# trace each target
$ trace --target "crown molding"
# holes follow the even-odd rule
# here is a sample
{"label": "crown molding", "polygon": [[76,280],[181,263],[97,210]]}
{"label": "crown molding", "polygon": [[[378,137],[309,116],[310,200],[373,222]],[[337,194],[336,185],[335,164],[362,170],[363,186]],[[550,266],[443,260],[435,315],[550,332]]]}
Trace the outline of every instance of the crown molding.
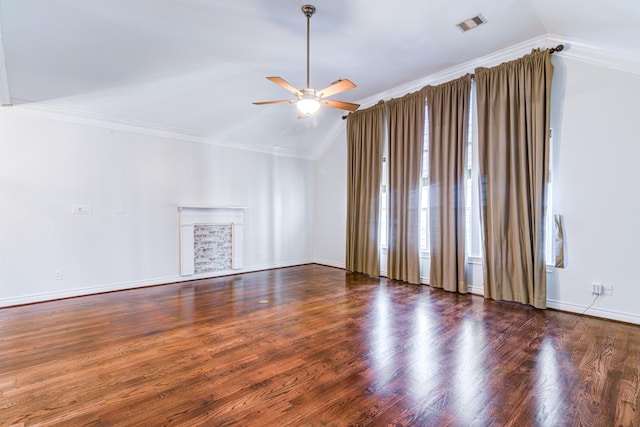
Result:
{"label": "crown molding", "polygon": [[[10,98],[8,81],[2,39],[2,32],[0,27],[0,103],[7,105],[15,104],[15,109],[24,112],[55,120],[96,127],[114,129],[129,132],[183,141],[201,143],[215,146],[307,160],[317,160],[344,131],[345,127],[344,122],[338,122],[330,128],[322,142],[311,154],[301,151],[218,140],[202,133],[187,129],[164,126],[154,123],[132,120],[121,117],[91,113],[45,103],[35,103],[28,101]],[[395,87],[360,100],[361,108],[367,108],[377,103],[381,99],[393,99],[418,90],[427,85],[440,84],[457,78],[467,73],[473,73],[476,67],[491,67],[529,53],[535,47],[551,47],[561,44],[565,45],[564,51],[553,54],[559,57],[575,60],[635,74],[640,74],[640,56],[637,52],[609,46],[598,45],[553,34],[545,34],[477,58],[447,69]]]}
{"label": "crown molding", "polygon": [[[506,61],[512,60],[529,53],[531,49],[539,47],[548,48],[561,44],[565,44],[565,50],[553,54],[556,56],[593,64],[630,73],[640,74],[640,53],[615,47],[594,44],[553,34],[546,34],[522,42],[492,53],[407,83],[376,94],[358,101],[363,109],[377,104],[381,99],[391,99],[419,90],[427,85],[439,84],[458,78],[467,73],[474,73],[476,67],[491,67]],[[314,153],[313,159],[321,157],[329,146],[335,140],[327,137],[324,142]],[[337,130],[342,131],[343,126],[336,125],[333,129],[332,136]]]}
{"label": "crown molding", "polygon": [[160,125],[155,123],[134,120],[121,117],[87,112],[45,103],[38,103],[17,99],[13,99],[14,105],[11,109],[16,112],[47,119],[82,125],[115,130],[182,141],[206,144],[219,147],[260,153],[265,154],[309,160],[313,160],[313,155],[306,152],[280,148],[238,143],[220,140],[211,137],[206,134],[187,129]]}
{"label": "crown molding", "polygon": [[0,24],[0,105],[5,106],[11,105],[11,99],[9,90],[8,77],[7,73],[5,56],[4,51],[4,46],[2,34],[2,28]]}
{"label": "crown molding", "polygon": [[467,73],[473,73],[476,67],[489,67],[497,65],[503,62],[512,60],[529,53],[531,49],[539,47],[548,48],[561,44],[565,44],[565,50],[553,54],[560,57],[572,59],[626,72],[640,74],[640,52],[610,46],[600,45],[552,34],[546,34],[522,42],[492,53],[455,66],[442,71],[404,84],[358,101],[364,109],[376,104],[381,99],[389,99],[401,96],[418,90],[427,85],[440,84],[457,78]]}
{"label": "crown molding", "polygon": [[634,74],[640,74],[640,51],[620,48],[621,47],[600,45],[579,40],[565,37],[559,35],[549,34],[547,37],[549,42],[554,45],[561,43],[565,45],[565,49],[561,52],[554,54],[563,57],[604,67]]}
{"label": "crown molding", "polygon": [[498,51],[474,59],[444,70],[412,81],[358,101],[362,107],[367,108],[374,105],[382,99],[392,99],[421,89],[425,86],[443,83],[458,78],[467,73],[473,73],[476,67],[489,67],[515,58],[531,52],[532,48],[543,46],[547,43],[548,39],[546,35],[544,35],[519,43]]}
{"label": "crown molding", "polygon": [[[358,101],[362,108],[367,108],[376,104],[382,99],[386,100],[401,96],[419,90],[427,85],[443,83],[459,77],[467,73],[473,73],[476,67],[485,67],[495,65],[525,54],[530,53],[531,49],[548,43],[547,36],[540,36],[487,55],[483,56],[436,73],[404,84],[376,94]],[[321,157],[335,139],[328,136],[323,143],[314,153],[314,160]],[[333,128],[330,134],[333,135],[344,129],[344,125],[337,124]]]}

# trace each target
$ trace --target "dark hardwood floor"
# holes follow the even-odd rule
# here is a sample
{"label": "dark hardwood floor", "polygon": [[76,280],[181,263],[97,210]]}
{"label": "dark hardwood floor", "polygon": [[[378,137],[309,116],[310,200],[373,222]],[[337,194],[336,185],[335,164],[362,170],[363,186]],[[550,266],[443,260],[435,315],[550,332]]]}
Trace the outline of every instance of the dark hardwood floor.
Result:
{"label": "dark hardwood floor", "polygon": [[640,327],[550,310],[541,311],[523,306],[358,275],[323,266],[309,265],[208,280],[132,290],[4,309],[0,309],[0,425],[145,426],[167,425],[248,426],[312,425],[485,426],[640,426]]}

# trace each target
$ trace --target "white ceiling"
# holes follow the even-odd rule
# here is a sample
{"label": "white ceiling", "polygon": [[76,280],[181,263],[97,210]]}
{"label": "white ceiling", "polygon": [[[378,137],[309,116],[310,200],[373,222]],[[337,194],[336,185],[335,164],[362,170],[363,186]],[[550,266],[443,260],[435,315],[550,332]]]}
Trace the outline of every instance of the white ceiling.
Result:
{"label": "white ceiling", "polygon": [[[340,78],[349,78],[359,87],[331,98],[365,104],[383,92],[545,34],[638,52],[640,43],[640,2],[636,0],[407,0],[376,2],[361,0],[179,0],[0,0],[0,75],[8,86],[0,85],[0,95],[15,105],[36,105],[99,120],[179,134],[204,141],[312,157],[327,140],[343,128],[342,111],[324,107],[311,119],[298,120],[293,104],[254,106],[251,102],[291,98],[287,91],[266,80],[266,76],[281,76],[301,89],[305,82],[306,50],[306,19],[299,8],[310,1],[318,9],[311,21],[311,86],[319,89]],[[464,34],[454,24],[481,13],[489,23]]]}

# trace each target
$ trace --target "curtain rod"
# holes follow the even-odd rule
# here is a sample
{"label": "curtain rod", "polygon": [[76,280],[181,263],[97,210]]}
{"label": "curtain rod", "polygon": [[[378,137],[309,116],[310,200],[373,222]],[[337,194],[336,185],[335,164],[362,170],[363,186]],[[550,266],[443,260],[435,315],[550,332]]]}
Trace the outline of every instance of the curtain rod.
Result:
{"label": "curtain rod", "polygon": [[[555,47],[549,49],[549,53],[552,54],[556,52],[560,52],[564,50],[564,45],[562,44],[560,44]],[[347,119],[348,115],[347,113],[347,115],[343,115],[342,118],[343,120]],[[473,74],[471,74],[471,77],[473,78],[476,76]]]}

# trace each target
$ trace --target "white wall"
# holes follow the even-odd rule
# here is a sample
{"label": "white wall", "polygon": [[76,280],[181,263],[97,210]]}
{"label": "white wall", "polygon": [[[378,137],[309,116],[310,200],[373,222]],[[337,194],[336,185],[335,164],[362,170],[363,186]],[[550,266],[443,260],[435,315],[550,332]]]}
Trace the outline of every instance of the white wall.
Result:
{"label": "white wall", "polygon": [[341,121],[334,126],[342,128],[337,140],[325,150],[320,158],[315,161],[314,174],[315,187],[314,191],[315,209],[313,233],[313,254],[314,262],[341,268],[345,268],[346,240],[346,221],[347,199],[346,190],[347,174],[346,121]]}
{"label": "white wall", "polygon": [[[344,268],[346,200],[346,151],[345,122],[337,123],[337,137],[316,162],[55,121],[22,113],[19,107],[2,107],[0,111],[0,306],[179,280],[178,207],[182,202],[245,206],[245,271],[314,261]],[[549,272],[548,306],[581,313],[592,302],[591,283],[597,281],[614,285],[613,296],[601,296],[588,312],[598,316],[640,323],[640,284],[634,263],[640,258],[640,188],[635,174],[640,161],[640,142],[636,123],[640,114],[640,75],[555,55],[552,122],[554,133],[554,210],[564,215],[567,241],[567,267]],[[93,215],[71,215],[71,204],[92,204]],[[482,292],[480,265],[474,264],[472,284],[474,292]],[[53,270],[63,270],[64,280],[53,280]]]}
{"label": "white wall", "polygon": [[[554,211],[564,215],[567,246],[565,269],[549,269],[548,301],[549,307],[581,313],[592,303],[591,283],[595,281],[614,285],[613,296],[600,296],[588,314],[640,324],[640,280],[635,263],[640,259],[640,181],[636,176],[640,161],[640,142],[638,127],[640,112],[640,75],[582,62],[556,55],[552,58],[555,65],[552,100],[552,125],[554,133]],[[314,238],[314,257],[329,265],[344,265],[345,235],[330,230],[344,230],[345,212],[344,206],[346,178],[341,182],[336,179],[321,179],[326,176],[340,178],[345,176],[346,139],[336,140],[316,165],[316,219]],[[483,292],[481,264],[471,264],[471,285],[474,292]],[[428,275],[428,257],[423,262],[423,276]]]}
{"label": "white wall", "polygon": [[591,282],[609,283],[614,286],[613,295],[600,297],[589,312],[595,315],[640,323],[640,280],[636,263],[640,258],[640,188],[636,174],[640,165],[640,141],[638,130],[638,120],[640,116],[640,75],[568,59],[554,59],[555,68],[553,92],[552,126],[554,131],[554,211],[564,215],[567,244],[567,260],[565,269],[557,269],[553,274],[548,292],[550,306],[573,311],[581,311],[592,302]]}
{"label": "white wall", "polygon": [[[312,258],[313,161],[213,146],[51,120],[20,112],[20,107],[1,107],[0,113],[0,306],[179,280],[179,220],[177,206],[183,203],[246,207],[244,229],[244,271],[310,262]],[[71,215],[72,204],[91,204],[93,211],[92,215]],[[63,270],[63,280],[53,280],[53,270]]]}

